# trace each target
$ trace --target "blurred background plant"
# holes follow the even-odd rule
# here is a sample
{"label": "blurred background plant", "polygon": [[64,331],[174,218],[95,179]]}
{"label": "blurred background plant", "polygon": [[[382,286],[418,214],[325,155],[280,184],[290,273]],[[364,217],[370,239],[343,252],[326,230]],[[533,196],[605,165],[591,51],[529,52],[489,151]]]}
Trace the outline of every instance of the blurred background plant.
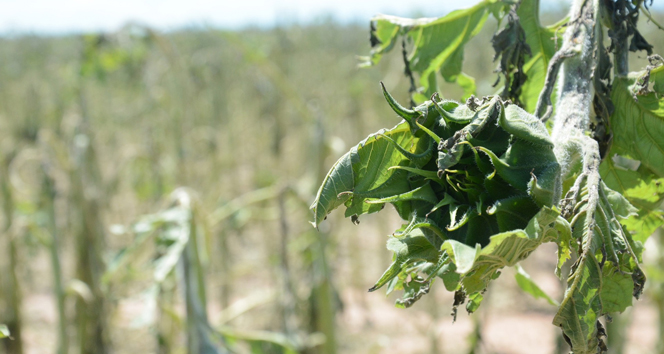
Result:
{"label": "blurred background plant", "polygon": [[[394,308],[393,299],[365,293],[390,262],[384,237],[400,222],[391,214],[366,216],[358,227],[346,221],[323,224],[319,232],[311,227],[308,207],[327,168],[353,143],[397,119],[385,102],[378,84],[381,79],[400,101],[407,102],[409,84],[400,53],[390,53],[377,68],[358,70],[356,55],[369,52],[368,26],[342,25],[330,20],[304,26],[295,24],[230,32],[210,28],[163,33],[132,23],[115,32],[56,36],[17,35],[0,38],[0,194],[2,210],[0,225],[0,324],[0,353],[329,353],[495,353],[566,352],[555,345],[557,333],[548,322],[555,307],[517,292],[519,284],[507,276],[495,286],[487,305],[472,319],[462,315],[454,326],[446,314],[454,301],[449,293],[436,292],[407,312]],[[661,251],[646,257],[650,278],[648,298],[634,307],[630,319],[611,326],[625,345],[609,345],[617,353],[663,353],[664,305]],[[493,52],[487,48],[497,24],[489,23],[468,45],[464,70],[475,78],[479,95],[494,93]],[[538,250],[549,265],[528,261],[522,265],[547,293],[559,299],[563,289],[552,272],[556,248]],[[642,34],[653,41],[655,53],[664,53],[664,40],[655,25],[644,21]],[[440,85],[446,97],[462,97],[461,89],[444,83]],[[560,12],[542,15],[553,23],[565,16]]]}

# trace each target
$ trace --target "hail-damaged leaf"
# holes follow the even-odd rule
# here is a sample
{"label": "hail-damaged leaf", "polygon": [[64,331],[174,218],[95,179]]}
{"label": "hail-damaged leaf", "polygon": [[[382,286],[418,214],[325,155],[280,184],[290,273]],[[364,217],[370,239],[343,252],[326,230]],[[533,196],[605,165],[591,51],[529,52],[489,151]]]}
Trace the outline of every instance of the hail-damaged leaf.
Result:
{"label": "hail-damaged leaf", "polygon": [[402,237],[390,237],[387,244],[387,249],[395,252],[394,261],[372,288],[368,291],[374,291],[380,288],[406,268],[419,261],[436,262],[440,256],[440,251],[433,247],[421,231],[416,230]]}
{"label": "hail-damaged leaf", "polygon": [[486,0],[468,9],[454,11],[440,18],[430,18],[410,19],[384,15],[379,15],[373,18],[371,27],[372,49],[369,57],[364,58],[362,66],[368,66],[377,64],[385,53],[389,52],[401,38],[406,38],[415,45],[407,55],[408,66],[411,71],[418,74],[420,87],[413,97],[415,99],[422,97],[421,92],[428,97],[436,90],[436,73],[440,72],[447,82],[456,83],[463,88],[467,96],[473,93],[475,86],[474,79],[463,73],[462,68],[465,44],[481,30],[489,14],[501,17],[508,5],[505,1]]}
{"label": "hail-damaged leaf", "polygon": [[622,313],[627,307],[632,305],[632,301],[634,285],[631,275],[621,271],[612,263],[606,263],[602,270],[602,286],[600,294],[603,312],[608,313]]}
{"label": "hail-damaged leaf", "polygon": [[444,141],[440,141],[438,148],[439,150],[437,163],[440,177],[448,169],[456,165],[461,159],[466,149],[469,139],[480,134],[484,128],[491,122],[497,119],[502,113],[502,103],[499,97],[495,97],[489,102],[481,106],[475,113],[471,121],[459,131],[455,132],[453,136]]}
{"label": "hail-damaged leaf", "polygon": [[[664,201],[664,100],[660,92],[664,84],[664,65],[651,70],[649,79],[655,91],[640,95],[636,101],[629,89],[635,79],[618,79],[614,81],[611,99],[615,105],[615,109],[609,120],[613,136],[613,142],[607,157],[600,166],[600,173],[607,186],[619,192],[628,199],[631,204],[638,208],[638,214],[621,221],[634,235],[635,240],[643,242],[664,223],[664,212],[662,208]],[[634,168],[625,168],[617,163],[622,160],[638,161]],[[631,77],[641,77],[640,73]]]}
{"label": "hail-damaged leaf", "polygon": [[314,213],[314,219],[313,224],[316,228],[321,223],[332,210],[345,203],[350,198],[351,194],[343,194],[353,190],[354,186],[354,179],[352,165],[352,150],[339,159],[328,173],[318,191],[316,199],[312,205]]}
{"label": "hail-damaged leaf", "polygon": [[[461,273],[461,281],[462,287],[467,294],[471,294],[483,291],[501,268],[508,266],[513,266],[524,259],[542,243],[556,240],[559,231],[553,226],[559,214],[556,210],[545,207],[532,218],[524,229],[517,229],[497,234],[492,236],[488,245],[479,250],[472,261],[461,265],[457,262],[457,271]],[[449,253],[451,258],[457,260],[457,255],[461,246],[454,247],[445,247],[450,243],[446,242],[441,249]],[[462,254],[470,254],[469,249]]]}
{"label": "hail-damaged leaf", "polygon": [[[633,209],[625,198],[608,188],[601,180],[598,173],[591,168],[584,168],[584,171],[567,195],[563,207],[565,211],[574,206],[570,224],[573,230],[573,236],[581,245],[577,260],[573,265],[567,281],[568,288],[553,323],[561,328],[572,347],[573,353],[596,353],[599,347],[604,345],[598,320],[600,316],[610,312],[620,312],[631,305],[631,296],[638,297],[641,293],[646,279],[638,265],[640,257],[640,244],[635,243],[630,235],[620,223],[620,219],[633,214]],[[599,156],[589,160],[591,164],[598,164]]]}
{"label": "hail-damaged leaf", "polygon": [[404,146],[420,147],[416,144],[419,139],[413,137],[410,133],[410,126],[404,121],[393,128],[370,136],[353,148],[339,160],[325,178],[312,205],[314,213],[314,220],[313,224],[317,227],[332,210],[343,204],[347,206],[350,211],[348,216],[374,212],[382,208],[381,204],[368,204],[363,202],[367,198],[383,198],[405,193],[412,189],[405,177],[408,173],[398,170],[392,170],[388,168],[410,163],[407,157],[394,147],[394,143]]}
{"label": "hail-damaged leaf", "polygon": [[499,64],[495,71],[500,73],[504,78],[502,97],[510,100],[517,104],[520,104],[521,88],[526,81],[527,77],[524,71],[524,64],[526,60],[526,55],[531,56],[530,48],[526,42],[526,34],[519,22],[518,16],[514,8],[508,13],[508,24],[494,35],[491,41],[495,54],[493,59],[494,63],[500,57]]}
{"label": "hail-damaged leaf", "polygon": [[524,74],[529,78],[521,87],[521,95],[520,100],[523,104],[524,109],[529,112],[533,112],[536,107],[537,101],[544,85],[548,65],[556,50],[555,38],[562,39],[562,35],[557,37],[556,33],[567,21],[566,19],[549,27],[542,27],[539,16],[540,11],[539,6],[540,1],[534,0],[524,0],[520,2],[517,12],[519,19],[519,23],[526,35],[526,42],[530,49],[532,55],[523,65]]}

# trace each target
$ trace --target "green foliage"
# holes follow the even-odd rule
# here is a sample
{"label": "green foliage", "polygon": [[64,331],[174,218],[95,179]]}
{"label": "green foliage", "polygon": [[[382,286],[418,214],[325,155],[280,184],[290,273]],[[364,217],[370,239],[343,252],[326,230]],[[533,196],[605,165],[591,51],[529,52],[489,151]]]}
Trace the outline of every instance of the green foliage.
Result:
{"label": "green foliage", "polygon": [[[662,208],[664,196],[664,99],[661,95],[664,91],[664,65],[650,71],[650,80],[653,84],[653,91],[638,94],[634,79],[621,79],[615,81],[611,97],[616,108],[610,119],[613,136],[613,144],[607,158],[603,161],[600,171],[605,182],[608,186],[620,192],[638,209],[638,214],[623,222],[634,235],[635,239],[643,242],[659,227],[664,223],[664,212]],[[634,76],[641,77],[643,72]]]}
{"label": "green foliage", "polygon": [[363,58],[363,66],[375,65],[381,60],[382,56],[394,48],[401,38],[405,43],[411,43],[413,47],[407,57],[408,70],[419,74],[419,84],[412,96],[416,103],[422,103],[437,90],[436,73],[440,72],[445,81],[458,84],[464,91],[463,100],[475,93],[475,79],[462,72],[465,46],[482,28],[490,13],[500,22],[511,7],[517,8],[516,16],[510,16],[510,24],[494,36],[493,45],[496,52],[502,55],[498,71],[504,73],[506,77],[503,98],[515,95],[528,113],[534,110],[540,93],[543,87],[548,64],[555,52],[557,33],[567,21],[565,20],[548,27],[542,27],[539,18],[539,0],[523,0],[517,4],[509,1],[486,0],[468,9],[454,11],[440,18],[431,18],[409,19],[383,15],[375,17],[371,20],[371,29],[372,48],[370,56]]}
{"label": "green foliage", "polygon": [[[664,61],[660,56],[649,56],[650,64],[645,71],[626,77],[627,41],[631,36],[629,51],[646,50],[650,55],[652,48],[635,28],[640,3],[577,2],[572,18],[547,28],[540,25],[538,0],[525,0],[518,3],[485,1],[469,9],[456,11],[438,19],[405,19],[379,15],[371,21],[371,54],[365,64],[374,65],[402,39],[406,74],[414,87],[414,73],[419,74],[419,88],[411,87],[413,101],[421,104],[411,109],[405,108],[384,91],[388,104],[404,121],[392,129],[371,135],[340,159],[326,178],[313,205],[315,227],[334,209],[345,204],[347,216],[357,222],[360,215],[381,210],[385,204],[391,204],[406,223],[389,237],[387,248],[394,253],[393,262],[370,291],[387,286],[387,293],[402,289],[404,294],[396,306],[407,307],[426,294],[435,278],[441,278],[447,290],[455,292],[454,309],[468,299],[466,310],[475,312],[490,281],[498,277],[503,266],[514,266],[544,242],[558,243],[557,276],[566,262],[573,259],[566,293],[560,304],[545,294],[519,266],[515,277],[522,290],[560,307],[553,321],[576,354],[588,354],[606,351],[601,316],[625,310],[642,293],[646,278],[639,265],[644,241],[664,222],[664,98],[664,67],[653,64]],[[467,96],[473,92],[475,84],[462,73],[463,47],[481,28],[490,13],[500,22],[509,9],[507,22],[492,38],[498,70],[505,78],[501,97],[469,98],[464,106],[453,101],[437,101],[436,74],[463,87]],[[555,143],[541,121],[530,114],[539,102],[549,103],[557,76],[564,75],[562,101],[556,115]],[[590,127],[584,112],[591,104],[590,82],[595,86],[595,123]],[[584,58],[592,49],[597,61],[594,81]],[[603,30],[599,17],[609,22],[610,49],[603,48]],[[609,52],[613,52],[616,72],[612,82]],[[565,27],[565,43],[556,43],[557,32]],[[611,144],[611,134],[614,142],[600,167],[602,155]],[[567,59],[575,63],[561,70],[561,62]],[[568,135],[559,137],[557,127],[563,127]],[[597,142],[586,136],[589,128]]]}
{"label": "green foliage", "polygon": [[520,288],[531,295],[535,298],[541,298],[546,300],[550,304],[555,306],[559,306],[558,302],[552,298],[538,286],[530,276],[518,263],[515,267],[517,271],[515,275],[515,278]]}
{"label": "green foliage", "polygon": [[448,289],[464,291],[473,301],[468,310],[474,310],[481,301],[481,293],[504,266],[512,266],[526,257],[542,243],[557,240],[560,232],[569,233],[568,226],[556,210],[550,208],[559,198],[559,166],[553,152],[553,145],[543,124],[517,106],[505,103],[500,98],[470,99],[466,105],[451,101],[428,101],[412,110],[405,109],[385,91],[387,102],[404,120],[393,128],[371,135],[340,158],[325,178],[312,207],[315,216],[313,224],[317,226],[334,208],[346,205],[346,216],[357,222],[360,215],[381,211],[385,204],[392,204],[406,223],[388,239],[388,249],[394,252],[394,261],[373,287],[372,291],[389,284],[388,291],[404,290],[404,297],[398,304],[407,307],[428,291],[431,280],[436,276],[442,277]]}
{"label": "green foliage", "polygon": [[[633,241],[631,236],[620,223],[620,220],[628,217],[636,211],[622,195],[609,189],[599,178],[596,172],[581,176],[564,201],[564,208],[569,207],[576,211],[570,223],[573,230],[572,243],[581,247],[568,279],[568,289],[553,322],[557,326],[561,327],[566,338],[576,353],[595,353],[601,340],[602,331],[598,330],[600,316],[610,312],[621,312],[630,305],[632,296],[638,298],[643,290],[645,276],[639,267],[641,245]],[[592,193],[589,189],[595,186],[599,187],[598,193]]]}
{"label": "green foliage", "polygon": [[128,71],[129,75],[136,75],[142,67],[147,57],[151,38],[145,29],[130,27],[124,29],[123,33],[119,33],[120,39],[103,34],[88,34],[83,37],[84,44],[82,61],[80,71],[81,77],[95,77],[101,80],[105,80],[109,74],[124,68]]}
{"label": "green foliage", "polygon": [[492,14],[499,19],[510,3],[494,0],[486,0],[469,9],[454,11],[443,17],[437,19],[433,18],[409,19],[383,15],[372,18],[371,29],[372,48],[370,57],[365,58],[363,65],[374,65],[378,63],[383,55],[393,49],[400,38],[413,44],[413,48],[407,58],[409,69],[420,74],[419,83],[420,87],[413,96],[415,102],[422,103],[432,94],[437,91],[436,78],[436,73],[440,72],[446,81],[459,84],[464,90],[464,99],[475,93],[475,80],[462,72],[465,45],[481,30],[488,16]]}
{"label": "green foliage", "polygon": [[555,39],[559,30],[567,21],[563,20],[558,23],[548,27],[543,27],[540,22],[539,14],[540,10],[538,0],[523,0],[520,4],[517,11],[520,25],[526,34],[526,42],[530,48],[531,56],[529,60],[524,64],[523,68],[527,79],[522,86],[521,101],[525,110],[529,112],[533,112],[536,106],[538,98],[544,86],[545,79],[548,65],[556,50],[556,44]]}

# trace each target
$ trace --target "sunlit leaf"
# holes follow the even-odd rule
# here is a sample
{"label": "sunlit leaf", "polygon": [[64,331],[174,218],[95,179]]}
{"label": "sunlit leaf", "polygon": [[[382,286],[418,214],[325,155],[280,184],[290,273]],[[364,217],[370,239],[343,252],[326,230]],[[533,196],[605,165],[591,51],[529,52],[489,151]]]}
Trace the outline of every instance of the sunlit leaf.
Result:
{"label": "sunlit leaf", "polygon": [[531,295],[537,299],[541,298],[546,300],[550,304],[556,306],[560,305],[556,301],[540,288],[530,276],[518,263],[515,267],[517,271],[515,275],[516,281],[520,288]]}
{"label": "sunlit leaf", "polygon": [[568,289],[553,322],[556,326],[560,327],[572,346],[573,353],[595,353],[602,340],[598,327],[598,317],[610,312],[620,312],[631,305],[631,296],[638,297],[642,291],[645,278],[637,263],[640,257],[640,250],[620,223],[620,219],[632,215],[633,209],[624,197],[608,188],[595,172],[582,177],[579,191],[570,201],[576,210],[572,219],[573,236],[581,245],[577,260],[572,267],[568,280]]}
{"label": "sunlit leaf", "polygon": [[[629,87],[631,80],[618,79],[613,84],[612,99],[616,108],[610,119],[611,128],[613,135],[613,145],[600,169],[603,179],[608,186],[624,195],[638,210],[638,215],[623,221],[634,234],[635,240],[644,242],[654,231],[664,223],[664,213],[662,209],[664,198],[664,99],[656,92],[638,96],[636,101]],[[651,79],[658,90],[664,79],[664,66],[654,70]]]}
{"label": "sunlit leaf", "polygon": [[540,22],[539,15],[540,11],[539,6],[539,1],[535,0],[525,0],[520,3],[517,13],[519,17],[521,26],[524,30],[526,34],[526,41],[530,48],[532,56],[524,65],[524,70],[527,76],[527,80],[522,87],[521,101],[523,102],[523,108],[529,112],[533,112],[536,106],[541,91],[543,87],[549,62],[553,56],[556,50],[556,45],[554,39],[556,32],[565,21],[559,23],[548,27],[543,27]]}
{"label": "sunlit leaf", "polygon": [[489,14],[500,16],[509,3],[492,0],[486,0],[468,9],[454,11],[440,18],[430,18],[410,19],[384,15],[380,15],[372,19],[372,50],[364,65],[374,65],[378,63],[383,55],[393,49],[405,36],[413,46],[408,56],[410,69],[420,75],[419,80],[421,90],[428,98],[436,89],[436,73],[440,72],[443,78],[448,82],[456,82],[464,89],[464,99],[474,93],[476,86],[473,78],[462,72],[465,45],[481,30]]}
{"label": "sunlit leaf", "polygon": [[[388,291],[403,290],[403,296],[396,305],[407,308],[428,292],[431,283],[436,276],[441,277],[448,289],[462,290],[472,299],[467,308],[472,309],[480,305],[482,292],[503,267],[512,266],[524,259],[542,243],[563,239],[569,241],[569,225],[552,206],[555,201],[560,167],[552,150],[553,145],[543,124],[536,118],[514,105],[506,104],[498,97],[471,100],[465,105],[447,101],[437,102],[429,101],[411,110],[404,108],[384,91],[386,99],[395,112],[406,119],[395,127],[372,135],[353,148],[334,165],[323,182],[313,206],[316,227],[332,209],[344,204],[347,216],[356,221],[358,216],[381,210],[385,203],[392,204],[405,223],[388,240],[388,249],[394,252],[394,261],[372,288],[372,291],[387,285]],[[429,154],[434,140],[438,154]],[[569,245],[560,257],[569,257]],[[570,242],[559,244],[563,249]]]}

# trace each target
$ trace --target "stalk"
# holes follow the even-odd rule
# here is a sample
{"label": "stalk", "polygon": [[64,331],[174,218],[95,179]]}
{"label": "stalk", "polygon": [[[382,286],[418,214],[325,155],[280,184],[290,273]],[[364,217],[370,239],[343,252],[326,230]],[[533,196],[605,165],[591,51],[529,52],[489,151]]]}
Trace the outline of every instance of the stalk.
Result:
{"label": "stalk", "polygon": [[428,298],[428,304],[427,302],[428,312],[432,318],[431,323],[428,330],[428,335],[430,343],[429,352],[432,354],[443,354],[444,352],[440,347],[440,343],[442,342],[438,336],[437,326],[440,319],[439,303],[435,293],[435,287],[431,287]]}
{"label": "stalk", "polygon": [[280,224],[280,276],[282,282],[281,301],[283,327],[287,337],[293,341],[297,332],[297,323],[295,323],[295,303],[296,297],[289,263],[288,250],[287,246],[289,242],[288,233],[289,235],[289,228],[285,203],[287,188],[280,192],[278,199],[278,204]]}
{"label": "stalk", "polygon": [[[333,288],[331,282],[331,277],[326,256],[326,250],[329,236],[328,233],[318,231],[316,241],[312,245],[313,279],[313,294],[315,306],[316,325],[318,330],[324,334],[326,339],[321,352],[325,354],[332,354],[336,353],[336,325],[335,321],[336,313],[336,308],[333,296]],[[319,113],[316,118],[315,131],[316,150],[317,172],[316,180],[321,180],[326,171],[323,162],[325,161],[326,153],[324,146],[324,137],[325,133],[321,117]]]}
{"label": "stalk", "polygon": [[6,260],[2,261],[2,270],[0,270],[0,299],[4,301],[1,322],[6,325],[11,334],[12,340],[3,340],[2,343],[7,354],[23,354],[23,345],[21,333],[22,326],[21,315],[21,302],[20,288],[18,283],[17,268],[18,265],[16,241],[14,237],[15,233],[12,231],[13,225],[14,202],[13,197],[9,183],[9,166],[13,158],[13,153],[9,153],[0,166],[0,195],[2,198],[2,205],[4,217],[4,223],[0,240],[0,249],[6,252]]}
{"label": "stalk", "polygon": [[[591,77],[593,70],[594,59],[593,58],[595,17],[597,4],[589,0],[575,0],[571,13],[572,22],[564,34],[561,52],[569,53],[561,69],[563,74],[559,79],[559,95],[556,112],[553,123],[552,137],[555,144],[554,152],[561,166],[563,180],[572,171],[572,167],[583,157],[584,161],[584,166],[589,167],[591,160],[599,159],[599,149],[595,141],[585,135],[590,123],[590,108],[592,100]],[[599,174],[598,170],[592,172]]]}
{"label": "stalk", "polygon": [[556,112],[553,123],[552,137],[555,144],[554,152],[561,166],[563,180],[568,177],[574,166],[583,158],[586,168],[596,154],[599,159],[599,151],[585,134],[589,127],[590,119],[590,107],[592,100],[591,78],[595,62],[593,55],[595,36],[596,15],[599,4],[596,0],[575,0],[572,6],[569,25],[564,33],[562,46],[556,53],[550,62],[548,69],[544,87],[540,95],[535,113],[545,121],[551,112],[551,102],[550,97],[557,80],[559,84],[559,95]]}
{"label": "stalk", "polygon": [[175,287],[174,280],[171,276],[165,280],[165,281],[158,285],[158,292],[157,296],[158,312],[156,333],[157,345],[157,354],[168,354],[172,353],[180,331],[179,324],[169,312],[175,307],[175,293],[172,288]]}
{"label": "stalk", "polygon": [[56,225],[55,206],[55,202],[56,192],[54,182],[49,174],[47,165],[42,165],[43,176],[42,189],[42,204],[41,209],[46,211],[47,217],[47,223],[46,227],[51,238],[49,249],[51,257],[51,263],[54,280],[54,292],[56,299],[58,315],[58,345],[57,354],[68,354],[68,345],[67,322],[65,306],[65,293],[63,285],[61,264],[59,254],[59,238]]}
{"label": "stalk", "polygon": [[[578,187],[585,177],[587,193],[587,210],[595,210],[600,200],[600,187],[601,180],[599,172],[601,157],[598,143],[586,134],[590,127],[590,109],[594,93],[591,86],[593,82],[592,78],[597,59],[593,57],[597,41],[602,39],[601,25],[597,18],[600,14],[600,2],[596,0],[575,0],[572,6],[569,25],[564,35],[562,47],[551,62],[547,73],[546,86],[539,98],[537,113],[542,114],[543,101],[550,108],[549,96],[552,90],[551,85],[555,82],[558,75],[559,97],[553,122],[552,138],[555,144],[554,152],[561,167],[561,182],[572,178],[576,179],[574,190],[578,191]],[[626,46],[616,45],[616,75],[626,74]],[[620,324],[615,324],[609,328],[610,347],[618,353],[622,348],[621,337],[616,331],[621,331]],[[590,336],[597,336],[598,348],[606,347],[600,338],[601,333],[598,329]],[[589,256],[585,245],[583,253],[578,255],[581,262]],[[578,174],[580,163],[583,167]],[[595,223],[593,218],[589,223]]]}
{"label": "stalk", "polygon": [[189,354],[197,354],[201,353],[212,354],[226,353],[211,341],[210,334],[212,333],[207,314],[206,305],[206,295],[204,271],[198,244],[198,237],[195,208],[192,208],[190,195],[182,193],[176,201],[177,205],[186,209],[189,214],[188,227],[182,227],[189,233],[188,240],[180,261],[183,270],[184,282],[184,291],[186,306],[187,320],[187,350]]}
{"label": "stalk", "polygon": [[70,176],[72,188],[72,201],[73,209],[72,220],[74,224],[76,245],[76,278],[87,284],[92,294],[92,300],[88,301],[78,297],[76,305],[80,352],[84,354],[104,354],[109,352],[110,340],[108,330],[108,306],[102,286],[102,277],[105,270],[105,263],[103,257],[103,252],[105,248],[105,229],[101,213],[103,188],[96,153],[93,147],[93,136],[89,130],[87,109],[83,87],[81,87],[80,98],[80,104],[83,120],[74,139],[73,156],[73,165]]}

